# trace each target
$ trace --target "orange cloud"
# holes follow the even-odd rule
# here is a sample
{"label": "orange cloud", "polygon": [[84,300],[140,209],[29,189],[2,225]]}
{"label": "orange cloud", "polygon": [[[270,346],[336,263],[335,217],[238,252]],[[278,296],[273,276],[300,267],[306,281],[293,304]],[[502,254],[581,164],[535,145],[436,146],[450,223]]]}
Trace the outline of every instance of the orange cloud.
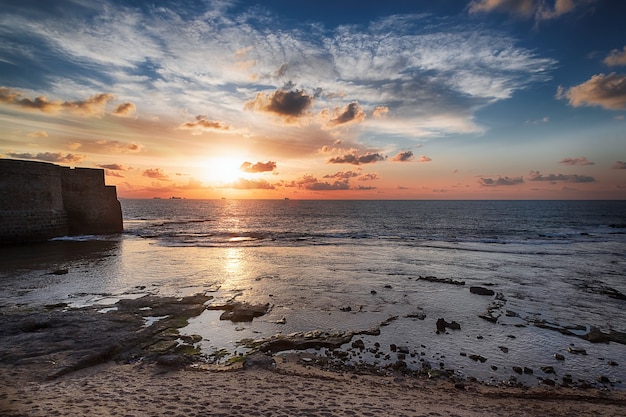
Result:
{"label": "orange cloud", "polygon": [[195,122],[189,122],[183,123],[180,127],[181,129],[202,130],[221,130],[226,131],[231,130],[231,126],[225,123],[208,119],[208,117],[204,115],[198,115]]}
{"label": "orange cloud", "polygon": [[346,124],[353,123],[359,123],[363,121],[366,117],[365,113],[358,103],[356,101],[349,104],[342,108],[336,108],[333,113],[333,118],[328,122],[329,126],[334,127]]}
{"label": "orange cloud", "polygon": [[119,171],[127,171],[132,169],[132,167],[127,167],[123,165],[119,164],[101,164],[99,165],[95,165],[99,167],[110,170]]}
{"label": "orange cloud", "polygon": [[611,168],[614,169],[626,169],[626,162],[620,161],[616,161],[612,166]]}
{"label": "orange cloud", "polygon": [[165,174],[163,172],[160,168],[157,168],[153,169],[146,169],[143,173],[142,175],[147,177],[150,178],[160,180],[169,180],[169,177]]}
{"label": "orange cloud", "polygon": [[392,159],[392,161],[397,162],[406,162],[412,160],[414,156],[413,152],[409,150],[401,152],[400,152],[395,156]]}
{"label": "orange cloud", "polygon": [[28,136],[32,138],[43,138],[48,137],[48,136],[47,132],[43,131],[37,131],[29,134]]}
{"label": "orange cloud", "polygon": [[245,172],[252,173],[271,172],[275,170],[277,166],[275,162],[271,161],[265,162],[267,163],[258,162],[254,164],[246,161],[240,167],[241,170]]}
{"label": "orange cloud", "polygon": [[229,184],[226,188],[230,188],[246,190],[255,189],[260,189],[271,190],[275,189],[274,185],[273,185],[262,179],[254,180],[250,180],[242,178],[237,179],[239,180],[233,182]]}
{"label": "orange cloud", "polygon": [[5,87],[0,87],[0,103],[12,105],[31,110],[39,110],[46,113],[54,113],[65,110],[78,114],[86,116],[92,116],[103,115],[106,104],[115,99],[115,96],[109,93],[96,94],[85,100],[79,101],[50,101],[43,95],[33,99],[22,96],[21,92]]}
{"label": "orange cloud", "polygon": [[372,113],[372,116],[375,118],[381,118],[387,115],[389,111],[389,108],[385,106],[377,106]]}
{"label": "orange cloud", "polygon": [[127,102],[119,105],[115,108],[112,114],[116,116],[123,117],[129,117],[133,114],[134,114],[136,110],[136,106],[133,103]]}
{"label": "orange cloud", "polygon": [[512,186],[522,184],[524,181],[522,177],[514,177],[512,178],[504,176],[506,177],[498,177],[497,179],[489,178],[484,178],[482,177],[478,180],[481,186],[489,187],[506,186]]}
{"label": "orange cloud", "polygon": [[574,107],[587,106],[600,106],[610,110],[622,110],[626,108],[626,75],[621,74],[612,73],[608,75],[601,74],[595,75],[589,80],[579,85],[572,87],[566,91],[560,85],[555,96],[559,99],[569,99],[569,104]]}

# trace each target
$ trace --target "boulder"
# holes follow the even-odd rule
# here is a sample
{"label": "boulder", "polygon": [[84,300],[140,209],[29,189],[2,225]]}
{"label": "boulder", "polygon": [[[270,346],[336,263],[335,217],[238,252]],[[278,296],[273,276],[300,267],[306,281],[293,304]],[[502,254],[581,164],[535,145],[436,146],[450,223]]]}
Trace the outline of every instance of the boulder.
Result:
{"label": "boulder", "polygon": [[496,294],[493,290],[478,286],[473,286],[471,287],[470,288],[470,292],[474,294],[486,296],[492,296]]}

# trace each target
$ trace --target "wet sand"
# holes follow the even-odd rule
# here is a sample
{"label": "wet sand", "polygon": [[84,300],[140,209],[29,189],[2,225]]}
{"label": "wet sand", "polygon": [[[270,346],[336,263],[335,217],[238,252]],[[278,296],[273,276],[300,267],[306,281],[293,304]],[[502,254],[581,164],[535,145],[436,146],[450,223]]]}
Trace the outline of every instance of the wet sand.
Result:
{"label": "wet sand", "polygon": [[37,378],[36,373],[24,372],[14,367],[2,367],[0,380],[0,414],[4,416],[273,416],[501,416],[621,416],[626,406],[625,392],[555,388],[499,388],[470,384],[459,387],[447,381],[397,377],[378,377],[321,371],[294,361],[278,360],[274,370],[261,367],[241,368],[227,371],[187,368],[173,370],[152,364],[116,364],[111,362],[83,369],[52,380]]}

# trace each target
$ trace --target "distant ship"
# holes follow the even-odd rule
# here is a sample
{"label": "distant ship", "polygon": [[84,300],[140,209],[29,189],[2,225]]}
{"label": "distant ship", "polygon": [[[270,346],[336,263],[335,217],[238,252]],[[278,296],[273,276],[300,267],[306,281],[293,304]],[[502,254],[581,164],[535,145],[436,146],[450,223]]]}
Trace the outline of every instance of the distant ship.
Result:
{"label": "distant ship", "polygon": [[171,197],[169,198],[171,199],[182,199],[182,197],[173,196]]}

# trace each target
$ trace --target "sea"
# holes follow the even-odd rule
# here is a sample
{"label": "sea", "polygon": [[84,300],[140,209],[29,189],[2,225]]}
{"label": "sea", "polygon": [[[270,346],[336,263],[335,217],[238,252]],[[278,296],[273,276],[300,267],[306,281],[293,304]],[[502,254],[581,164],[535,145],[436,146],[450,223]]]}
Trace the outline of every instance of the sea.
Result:
{"label": "sea", "polygon": [[[615,342],[593,344],[584,338],[589,332],[626,333],[626,201],[372,201],[121,199],[125,232],[117,235],[62,237],[38,244],[0,248],[0,310],[64,303],[72,307],[101,305],[103,315],[120,299],[150,295],[179,296],[203,293],[214,297],[208,303],[218,305],[233,301],[270,305],[269,313],[244,324],[220,319],[220,311],[207,309],[180,332],[203,336],[198,345],[208,360],[221,361],[248,353],[243,342],[310,332],[343,333],[378,328],[381,334],[356,334],[353,340],[362,339],[364,349],[353,349],[347,360],[355,365],[366,364],[386,368],[402,361],[407,370],[442,369],[489,384],[542,384],[549,380],[603,388],[624,389],[626,377],[626,345]],[[437,320],[460,325],[437,333]],[[305,353],[332,358],[335,353],[322,349]],[[474,294],[471,286],[493,290],[493,295]]]}

